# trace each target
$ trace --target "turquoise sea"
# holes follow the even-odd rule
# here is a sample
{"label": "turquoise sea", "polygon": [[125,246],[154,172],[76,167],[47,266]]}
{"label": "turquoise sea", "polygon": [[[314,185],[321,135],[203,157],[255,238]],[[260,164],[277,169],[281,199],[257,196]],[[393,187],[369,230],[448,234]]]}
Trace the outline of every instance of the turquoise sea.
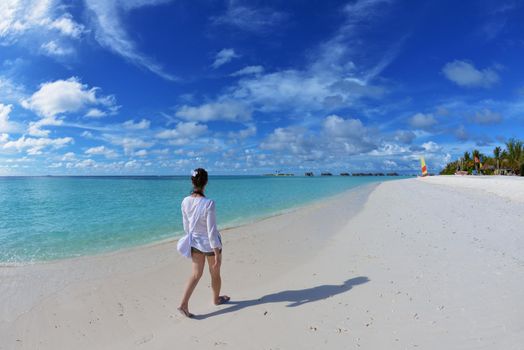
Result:
{"label": "turquoise sea", "polygon": [[[190,177],[0,177],[0,264],[12,264],[51,260],[106,252],[153,242],[181,235],[182,229],[180,202],[191,190]],[[400,177],[275,177],[253,176],[211,176],[205,194],[216,201],[219,227],[223,228],[237,225],[272,215],[357,186],[374,182],[392,180]]]}

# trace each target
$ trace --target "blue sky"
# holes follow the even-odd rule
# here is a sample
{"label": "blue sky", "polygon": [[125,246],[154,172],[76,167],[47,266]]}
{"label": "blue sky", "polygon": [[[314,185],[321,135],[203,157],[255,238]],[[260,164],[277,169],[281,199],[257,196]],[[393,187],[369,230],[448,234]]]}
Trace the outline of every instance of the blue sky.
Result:
{"label": "blue sky", "polygon": [[187,174],[193,167],[206,167],[214,174],[257,174],[277,171],[301,173],[308,171],[386,171],[417,172],[421,155],[425,156],[430,171],[435,172],[467,150],[478,149],[488,154],[511,137],[524,138],[524,3],[520,1],[423,1],[366,0],[352,1],[244,1],[94,0],[74,1],[52,0],[3,0],[0,4],[0,175],[72,175]]}

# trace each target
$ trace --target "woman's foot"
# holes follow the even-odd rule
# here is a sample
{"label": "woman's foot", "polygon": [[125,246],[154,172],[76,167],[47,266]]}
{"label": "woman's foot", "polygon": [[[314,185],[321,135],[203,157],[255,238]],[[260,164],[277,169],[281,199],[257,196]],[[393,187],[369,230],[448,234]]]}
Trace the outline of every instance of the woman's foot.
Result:
{"label": "woman's foot", "polygon": [[179,307],[177,309],[182,315],[186,317],[191,318],[195,315],[194,314],[190,313],[187,308]]}
{"label": "woman's foot", "polygon": [[230,299],[230,297],[225,295],[223,296],[219,296],[217,300],[214,301],[214,303],[215,305],[219,305],[227,303]]}

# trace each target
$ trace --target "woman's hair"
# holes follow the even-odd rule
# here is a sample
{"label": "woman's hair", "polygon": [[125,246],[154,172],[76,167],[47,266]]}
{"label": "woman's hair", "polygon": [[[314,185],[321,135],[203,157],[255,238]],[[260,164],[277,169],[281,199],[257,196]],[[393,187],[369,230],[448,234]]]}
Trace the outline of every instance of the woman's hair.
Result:
{"label": "woman's hair", "polygon": [[192,173],[192,174],[191,178],[194,189],[193,188],[193,193],[197,193],[198,194],[203,195],[203,189],[206,185],[208,181],[208,174],[206,170],[202,168],[196,168]]}

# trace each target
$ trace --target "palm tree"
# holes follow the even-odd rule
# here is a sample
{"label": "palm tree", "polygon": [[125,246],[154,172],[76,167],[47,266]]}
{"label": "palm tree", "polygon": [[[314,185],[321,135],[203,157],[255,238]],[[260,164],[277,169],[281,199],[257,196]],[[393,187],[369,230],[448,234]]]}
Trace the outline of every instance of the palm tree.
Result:
{"label": "palm tree", "polygon": [[480,160],[480,153],[479,151],[475,149],[472,154],[473,155],[475,171],[476,169],[477,173],[478,174],[479,174],[479,170],[477,160],[481,161]]}
{"label": "palm tree", "polygon": [[469,152],[467,151],[465,151],[463,157],[463,169],[461,170],[465,170],[468,171],[470,166],[471,157]]}
{"label": "palm tree", "polygon": [[507,149],[503,149],[501,155],[501,164],[508,166],[509,161]]}
{"label": "palm tree", "polygon": [[515,173],[519,172],[520,165],[524,158],[524,146],[522,141],[513,138],[506,142],[507,154],[509,164]]}
{"label": "palm tree", "polygon": [[464,170],[464,160],[462,157],[458,159],[457,164],[457,171],[462,170]]}
{"label": "palm tree", "polygon": [[500,148],[502,147],[496,146],[493,152],[496,163],[497,175],[499,175],[500,171],[500,161],[502,149]]}
{"label": "palm tree", "polygon": [[[524,176],[524,140],[519,140],[515,138],[511,138],[506,142],[505,147],[495,147],[493,150],[493,157],[487,156],[474,149],[471,153],[467,151],[456,161],[447,164],[445,168],[441,172],[442,175],[454,173],[453,169],[460,170],[466,170],[469,174],[473,168],[479,173],[483,169],[483,173],[487,175],[497,174],[501,175],[501,169],[510,170],[515,174]],[[475,159],[482,160],[483,167],[478,166],[480,162],[475,162]]]}

